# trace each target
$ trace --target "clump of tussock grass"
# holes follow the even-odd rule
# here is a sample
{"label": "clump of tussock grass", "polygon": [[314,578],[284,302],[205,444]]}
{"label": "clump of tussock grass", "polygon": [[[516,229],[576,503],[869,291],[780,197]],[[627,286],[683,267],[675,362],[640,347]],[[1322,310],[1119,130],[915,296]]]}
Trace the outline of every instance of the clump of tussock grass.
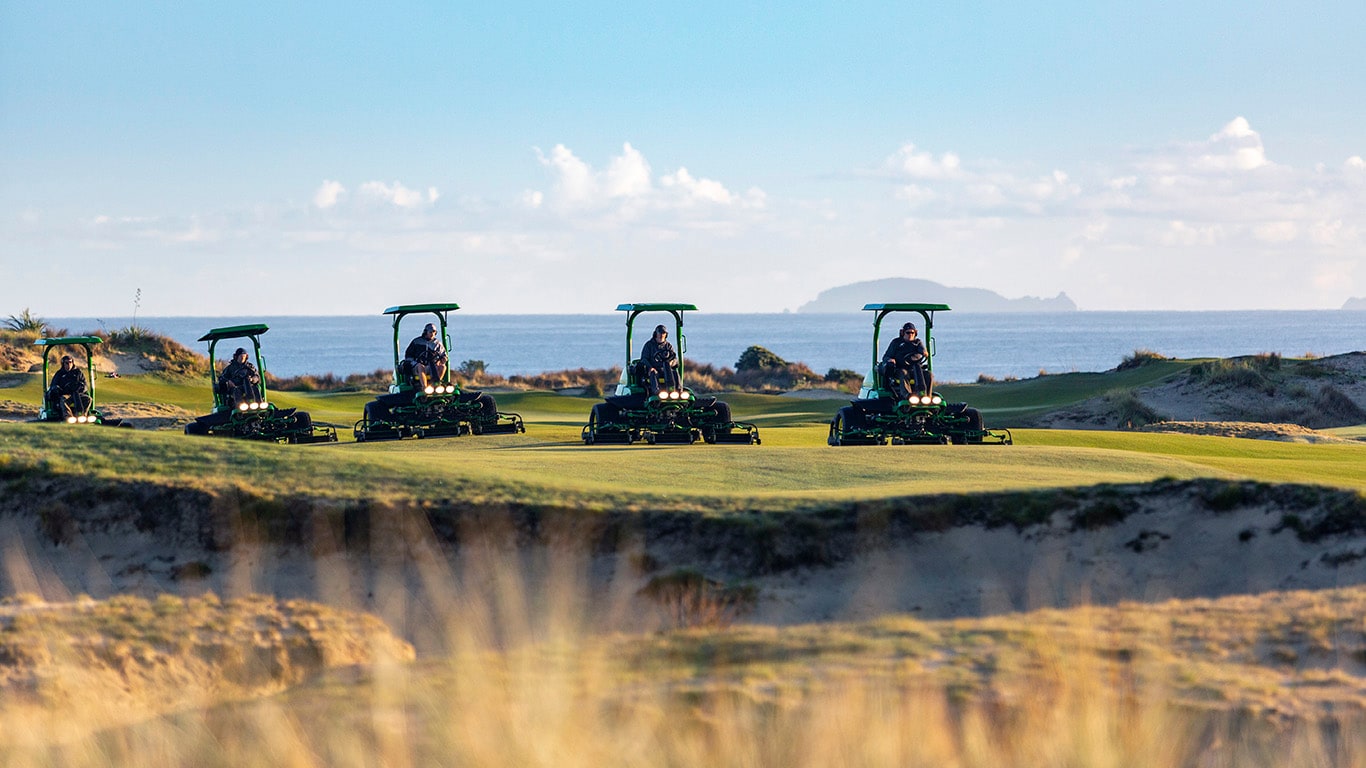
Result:
{"label": "clump of tussock grass", "polygon": [[1249,357],[1222,359],[1200,363],[1190,368],[1188,375],[1190,381],[1207,385],[1260,392],[1269,396],[1275,395],[1277,386],[1272,375],[1282,370],[1282,356],[1278,353],[1262,353]]}
{"label": "clump of tussock grass", "polygon": [[640,590],[640,594],[658,605],[666,614],[672,627],[679,628],[725,629],[753,609],[758,597],[757,589],[748,585],[730,585],[720,580],[712,579],[693,569],[678,569],[665,574],[656,575]]}
{"label": "clump of tussock grass", "polygon": [[1171,359],[1152,350],[1144,348],[1135,349],[1133,353],[1124,356],[1116,368],[1115,371],[1124,371],[1138,368],[1153,363],[1166,361]]}
{"label": "clump of tussock grass", "polygon": [[1143,426],[1169,420],[1168,418],[1143,402],[1134,389],[1125,389],[1112,391],[1104,396],[1117,426],[1123,429],[1135,429]]}

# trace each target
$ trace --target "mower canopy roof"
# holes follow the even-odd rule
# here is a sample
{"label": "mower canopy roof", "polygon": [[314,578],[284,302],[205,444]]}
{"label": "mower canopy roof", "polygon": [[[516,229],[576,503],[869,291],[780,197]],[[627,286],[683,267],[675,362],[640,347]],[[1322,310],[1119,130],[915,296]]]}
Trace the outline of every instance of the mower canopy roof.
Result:
{"label": "mower canopy roof", "polygon": [[214,341],[231,338],[256,337],[268,331],[268,326],[258,323],[212,329],[197,341]]}
{"label": "mower canopy roof", "polygon": [[397,315],[422,312],[446,312],[460,309],[459,305],[452,303],[432,303],[429,304],[398,305],[385,309],[382,314],[391,315]]}
{"label": "mower canopy roof", "polygon": [[36,340],[33,344],[48,347],[61,345],[76,344],[99,344],[104,341],[98,336],[74,336],[72,337],[67,337],[45,338]]}
{"label": "mower canopy roof", "polygon": [[901,311],[916,311],[920,312],[929,311],[950,311],[950,306],[943,304],[913,303],[871,303],[864,306],[862,310],[869,311],[884,311],[888,312]]}
{"label": "mower canopy roof", "polygon": [[638,312],[665,311],[697,311],[697,307],[693,304],[679,303],[628,303],[617,305],[617,311]]}

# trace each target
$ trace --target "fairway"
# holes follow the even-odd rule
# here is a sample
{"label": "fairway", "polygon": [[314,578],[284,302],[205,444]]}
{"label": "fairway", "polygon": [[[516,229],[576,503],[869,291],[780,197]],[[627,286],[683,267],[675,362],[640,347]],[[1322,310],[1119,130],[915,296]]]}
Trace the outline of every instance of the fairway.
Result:
{"label": "fairway", "polygon": [[242,487],[258,494],[348,498],[442,499],[579,506],[600,509],[786,510],[825,506],[846,501],[951,493],[982,493],[1175,479],[1212,478],[1304,483],[1366,491],[1366,444],[1298,444],[1167,434],[1018,430],[1014,446],[914,446],[827,447],[824,426],[765,427],[762,446],[583,446],[574,425],[530,424],[525,435],[474,437],[308,446],[286,446],[128,430],[68,428],[64,425],[0,425],[0,466],[11,472],[40,467],[53,474],[82,474],[204,488]]}

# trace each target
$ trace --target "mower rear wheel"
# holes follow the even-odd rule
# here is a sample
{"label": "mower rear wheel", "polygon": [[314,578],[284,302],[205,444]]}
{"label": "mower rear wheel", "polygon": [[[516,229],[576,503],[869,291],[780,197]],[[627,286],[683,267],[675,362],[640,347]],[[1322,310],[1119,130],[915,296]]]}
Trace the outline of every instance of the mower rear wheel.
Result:
{"label": "mower rear wheel", "polygon": [[[964,409],[963,414],[967,419],[966,431],[970,432],[976,432],[980,433],[983,429],[983,419],[979,410],[970,407]],[[966,433],[955,433],[950,438],[952,443],[956,445],[964,445],[970,443],[981,443],[981,437],[974,437],[970,438]]]}
{"label": "mower rear wheel", "polygon": [[841,446],[846,445],[845,439],[854,417],[853,407],[845,406],[838,411],[831,421],[830,430],[827,442],[832,446]]}

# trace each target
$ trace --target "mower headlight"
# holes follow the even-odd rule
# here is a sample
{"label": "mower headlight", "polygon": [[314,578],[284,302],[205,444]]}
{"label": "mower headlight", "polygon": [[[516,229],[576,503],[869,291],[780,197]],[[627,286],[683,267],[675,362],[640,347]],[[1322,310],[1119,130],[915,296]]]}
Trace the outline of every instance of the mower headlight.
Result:
{"label": "mower headlight", "polygon": [[674,391],[671,395],[672,399],[681,399],[683,394],[679,391]]}
{"label": "mower headlight", "polygon": [[455,385],[447,385],[445,388],[445,392],[449,394],[454,394],[455,390]]}
{"label": "mower headlight", "polygon": [[261,409],[263,403],[257,402],[251,402],[250,406],[252,410],[257,410]]}
{"label": "mower headlight", "polygon": [[73,424],[77,423],[77,419],[75,416],[71,416],[66,419],[69,424]]}
{"label": "mower headlight", "polygon": [[935,394],[932,398],[932,403],[935,405],[940,405],[943,401],[941,397]]}
{"label": "mower headlight", "polygon": [[239,410],[244,412],[249,410],[250,405],[244,402],[239,405]]}
{"label": "mower headlight", "polygon": [[424,393],[430,395],[434,394],[436,390],[434,387],[430,385],[424,388]]}
{"label": "mower headlight", "polygon": [[918,405],[921,399],[918,395],[910,395],[908,398],[908,402],[913,405]]}

